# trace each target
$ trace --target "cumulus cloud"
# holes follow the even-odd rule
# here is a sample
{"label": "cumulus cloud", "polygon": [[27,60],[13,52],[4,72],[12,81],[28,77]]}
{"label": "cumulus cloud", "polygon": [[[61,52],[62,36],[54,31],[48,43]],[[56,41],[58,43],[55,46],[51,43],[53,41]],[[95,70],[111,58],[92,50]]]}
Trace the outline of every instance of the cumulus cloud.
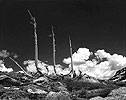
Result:
{"label": "cumulus cloud", "polygon": [[[73,63],[77,65],[85,63],[85,60],[89,59],[90,54],[91,56],[91,51],[90,53],[89,49],[85,48],[79,48],[77,52],[76,52],[72,55],[73,61]],[[71,58],[69,56],[68,58],[63,60],[64,63],[69,64],[71,63]]]}
{"label": "cumulus cloud", "polygon": [[[27,60],[26,62],[25,60],[23,64],[26,65],[26,69],[29,73],[30,72],[36,73],[37,71],[35,64],[35,61],[33,60]],[[47,71],[46,66],[48,65],[40,61],[38,61],[38,69],[39,67],[42,73],[47,73]]]}
{"label": "cumulus cloud", "polygon": [[3,61],[1,59],[0,62],[0,71],[5,72],[12,72],[14,70],[11,68],[6,68]]}
{"label": "cumulus cloud", "polygon": [[0,57],[5,58],[11,56],[15,58],[19,57],[18,56],[18,55],[12,52],[10,54],[7,50],[4,50],[0,51]]}
{"label": "cumulus cloud", "polygon": [[106,58],[109,63],[109,66],[111,66],[111,70],[118,70],[124,67],[126,67],[126,57],[125,57],[121,55],[116,54],[110,55],[112,54],[107,53],[103,50],[98,50],[95,54],[101,59]]}
{"label": "cumulus cloud", "polygon": [[[73,68],[78,76],[79,72],[79,70],[82,71],[83,75],[85,73],[96,78],[101,79],[108,79],[113,76],[116,72],[116,71],[122,69],[120,68],[126,67],[126,57],[124,57],[121,55],[116,54],[110,55],[112,54],[108,53],[104,50],[97,50],[94,54],[95,57],[91,59],[89,59],[92,55],[93,53],[88,50],[90,49],[84,48],[79,48],[77,52],[73,53],[72,57],[73,59]],[[68,66],[71,67],[71,62],[70,57],[63,59],[63,62],[70,65]],[[102,59],[107,59],[105,60]]]}
{"label": "cumulus cloud", "polygon": [[1,57],[5,58],[9,56],[10,54],[11,53],[7,52],[7,50],[4,50],[0,51],[0,57]]}
{"label": "cumulus cloud", "polygon": [[101,59],[106,58],[110,58],[112,56],[108,53],[104,51],[106,50],[97,50],[95,54],[95,55]]}
{"label": "cumulus cloud", "polygon": [[[49,75],[55,74],[53,65],[50,65],[40,61],[39,60],[38,67],[42,73],[45,73]],[[36,73],[37,71],[35,65],[35,61],[33,60],[26,60],[28,61],[24,61],[24,65],[26,65],[26,70],[29,72]],[[63,66],[62,66],[59,64],[58,64],[55,66],[57,74],[64,74],[62,75],[67,74],[70,72],[70,68],[64,69],[63,71]]]}
{"label": "cumulus cloud", "polygon": [[[73,53],[72,57],[73,59],[73,69],[74,69],[76,74],[79,75],[80,71],[84,74],[86,73],[86,74],[99,79],[108,79],[115,75],[116,71],[121,69],[125,67],[126,67],[126,57],[122,56],[123,55],[113,54],[108,53],[104,50],[98,50],[94,53],[90,52],[90,50],[86,48],[79,48],[77,52]],[[43,73],[47,73],[49,75],[54,74],[54,69],[53,65],[49,65],[40,61],[39,60],[38,67],[39,67],[41,72]],[[64,68],[60,65],[56,65],[56,70],[57,74],[64,74],[64,75],[69,73],[71,69],[71,58],[69,57],[63,60],[64,63],[69,64],[69,68],[63,69],[61,68]],[[25,63],[23,64],[27,65],[26,67],[27,71],[35,73],[37,72],[35,65],[35,61],[33,60],[28,60],[23,62]]]}

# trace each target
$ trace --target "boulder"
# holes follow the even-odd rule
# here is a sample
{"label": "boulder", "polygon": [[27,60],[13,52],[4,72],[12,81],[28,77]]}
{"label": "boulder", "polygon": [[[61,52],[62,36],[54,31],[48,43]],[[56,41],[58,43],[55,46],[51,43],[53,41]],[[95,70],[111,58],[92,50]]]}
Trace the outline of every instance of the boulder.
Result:
{"label": "boulder", "polygon": [[29,89],[27,90],[29,93],[38,94],[47,94],[47,92],[43,90],[39,89]]}
{"label": "boulder", "polygon": [[69,93],[65,91],[55,92],[51,92],[53,91],[49,92],[50,93],[46,96],[45,100],[71,100],[70,97]]}
{"label": "boulder", "polygon": [[96,97],[89,99],[92,100],[103,100],[105,99],[99,96]]}

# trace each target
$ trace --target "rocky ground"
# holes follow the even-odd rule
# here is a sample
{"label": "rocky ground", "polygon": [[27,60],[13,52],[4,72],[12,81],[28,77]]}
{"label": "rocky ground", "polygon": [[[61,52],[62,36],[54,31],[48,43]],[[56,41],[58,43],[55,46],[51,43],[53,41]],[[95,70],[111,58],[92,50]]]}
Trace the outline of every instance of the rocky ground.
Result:
{"label": "rocky ground", "polygon": [[[11,73],[0,72],[0,100],[126,100],[126,91],[124,73],[125,70],[123,68],[122,71],[118,71],[115,75],[114,77],[109,80],[98,80],[85,74],[86,75],[80,76],[74,76],[74,78],[69,77],[71,76],[50,75],[36,75],[36,78],[32,78],[28,76],[23,73],[17,72],[9,72]],[[123,80],[120,80],[120,78],[115,78],[117,77],[123,77]]]}

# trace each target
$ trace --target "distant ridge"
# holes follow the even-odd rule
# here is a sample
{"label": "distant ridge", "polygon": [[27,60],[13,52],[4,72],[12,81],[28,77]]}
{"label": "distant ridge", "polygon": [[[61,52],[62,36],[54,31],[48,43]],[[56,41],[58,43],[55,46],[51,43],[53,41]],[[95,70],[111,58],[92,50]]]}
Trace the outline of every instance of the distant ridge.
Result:
{"label": "distant ridge", "polygon": [[117,71],[115,75],[108,80],[111,80],[115,82],[119,82],[120,81],[125,82],[126,80],[126,67],[122,68],[122,69]]}

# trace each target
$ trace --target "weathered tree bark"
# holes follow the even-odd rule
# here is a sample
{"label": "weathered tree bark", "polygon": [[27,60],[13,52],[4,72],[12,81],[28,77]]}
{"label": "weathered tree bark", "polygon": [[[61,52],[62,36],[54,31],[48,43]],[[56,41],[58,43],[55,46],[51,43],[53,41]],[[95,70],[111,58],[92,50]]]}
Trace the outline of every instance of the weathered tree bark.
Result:
{"label": "weathered tree bark", "polygon": [[71,75],[72,79],[74,74],[73,65],[73,61],[72,54],[72,50],[71,39],[69,35],[69,41],[70,51],[71,63],[71,69],[72,77]]}
{"label": "weathered tree bark", "polygon": [[55,56],[56,54],[55,53],[56,51],[55,46],[56,48],[55,41],[55,36],[54,31],[54,27],[52,25],[52,31],[53,43],[53,61],[54,71],[56,75],[56,62],[55,58],[56,60]]}
{"label": "weathered tree bark", "polygon": [[8,58],[11,59],[22,71],[28,76],[34,78],[34,77],[26,72],[21,66],[22,65],[20,65],[11,57]]}
{"label": "weathered tree bark", "polygon": [[36,69],[39,74],[43,74],[39,71],[38,64],[38,49],[37,36],[36,27],[37,29],[37,24],[35,18],[35,16],[34,18],[28,9],[28,12],[31,17],[31,20],[34,22],[30,22],[33,26],[34,27],[34,31],[35,43],[35,63]]}

